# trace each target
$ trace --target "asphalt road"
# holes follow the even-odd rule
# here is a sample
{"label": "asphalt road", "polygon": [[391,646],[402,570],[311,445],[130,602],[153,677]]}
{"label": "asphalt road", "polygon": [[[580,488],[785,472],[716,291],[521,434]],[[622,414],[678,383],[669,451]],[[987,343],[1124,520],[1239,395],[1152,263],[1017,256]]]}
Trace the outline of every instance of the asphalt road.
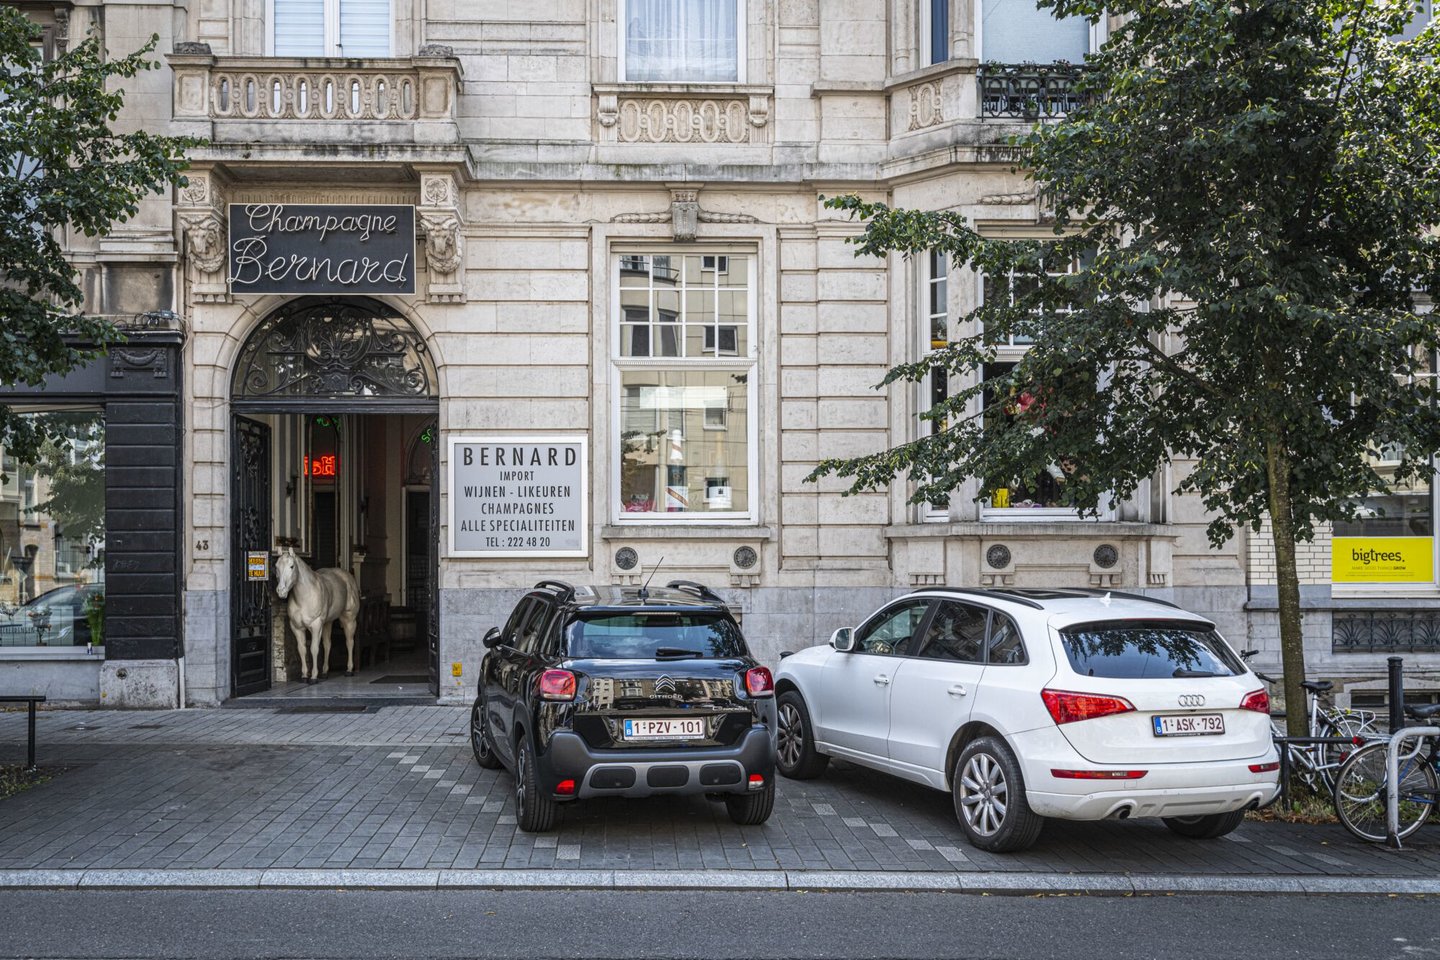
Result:
{"label": "asphalt road", "polygon": [[1174,958],[1423,960],[1440,956],[1440,931],[1434,899],[1282,896],[1034,897],[877,893],[738,893],[263,891],[6,891],[0,901],[0,956],[41,958],[552,958],[927,958],[1004,958],[1008,960]]}

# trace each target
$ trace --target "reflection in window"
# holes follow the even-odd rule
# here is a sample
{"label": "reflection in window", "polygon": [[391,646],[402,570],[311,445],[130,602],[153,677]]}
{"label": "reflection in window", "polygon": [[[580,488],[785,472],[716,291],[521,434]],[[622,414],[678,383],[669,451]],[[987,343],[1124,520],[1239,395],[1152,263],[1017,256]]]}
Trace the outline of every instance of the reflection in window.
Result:
{"label": "reflection in window", "polygon": [[739,82],[739,14],[742,6],[738,0],[622,0],[624,32],[624,81],[697,82]]}
{"label": "reflection in window", "polygon": [[0,646],[69,646],[103,642],[104,610],[105,492],[104,419],[98,411],[58,410],[26,414],[63,433],[69,443],[43,446],[37,463],[26,465],[0,451],[4,476],[0,483]]}
{"label": "reflection in window", "polygon": [[624,513],[680,513],[747,512],[750,505],[747,431],[748,375],[727,370],[629,370],[621,373],[621,502]]}

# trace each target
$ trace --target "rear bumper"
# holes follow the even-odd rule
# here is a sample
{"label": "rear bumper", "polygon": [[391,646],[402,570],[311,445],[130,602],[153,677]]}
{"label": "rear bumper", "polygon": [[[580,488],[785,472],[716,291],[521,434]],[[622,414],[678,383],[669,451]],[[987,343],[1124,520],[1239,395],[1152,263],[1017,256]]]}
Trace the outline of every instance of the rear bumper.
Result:
{"label": "rear bumper", "polygon": [[[1233,760],[1154,764],[1096,764],[1085,760],[1055,731],[1039,730],[1016,738],[1016,752],[1022,759],[1027,801],[1038,815],[1073,820],[1099,820],[1114,817],[1181,817],[1223,813],[1268,803],[1279,791],[1278,772],[1252,772],[1249,766],[1276,763],[1279,755],[1271,744],[1261,756]],[[1144,769],[1145,776],[1131,780],[1093,780],[1056,778],[1051,769],[1078,770]]]}
{"label": "rear bumper", "polygon": [[561,780],[572,779],[577,783],[576,798],[607,796],[643,797],[661,794],[745,793],[751,790],[750,775],[759,774],[764,781],[752,789],[757,789],[774,779],[775,752],[771,728],[758,724],[751,727],[738,743],[732,747],[692,749],[674,747],[650,750],[595,750],[574,732],[558,731],[552,737],[547,752],[536,760],[541,789],[552,793]]}

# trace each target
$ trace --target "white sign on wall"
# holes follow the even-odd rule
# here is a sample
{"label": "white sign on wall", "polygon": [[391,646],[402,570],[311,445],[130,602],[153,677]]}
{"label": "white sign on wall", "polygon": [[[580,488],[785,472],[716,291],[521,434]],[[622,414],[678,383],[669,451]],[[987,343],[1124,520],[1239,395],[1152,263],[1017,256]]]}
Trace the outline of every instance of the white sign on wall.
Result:
{"label": "white sign on wall", "polygon": [[520,437],[459,437],[450,439],[448,502],[449,557],[588,557],[588,449],[586,437],[533,435]]}

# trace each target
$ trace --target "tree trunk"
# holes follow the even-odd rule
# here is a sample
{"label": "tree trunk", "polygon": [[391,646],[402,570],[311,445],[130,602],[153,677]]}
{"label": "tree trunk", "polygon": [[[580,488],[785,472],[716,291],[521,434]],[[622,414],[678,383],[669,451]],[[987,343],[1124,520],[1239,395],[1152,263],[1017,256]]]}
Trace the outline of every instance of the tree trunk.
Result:
{"label": "tree trunk", "polygon": [[1293,737],[1309,736],[1304,691],[1301,684],[1306,678],[1294,526],[1289,486],[1290,476],[1289,451],[1273,436],[1266,444],[1266,466],[1278,595],[1278,605],[1287,733]]}

